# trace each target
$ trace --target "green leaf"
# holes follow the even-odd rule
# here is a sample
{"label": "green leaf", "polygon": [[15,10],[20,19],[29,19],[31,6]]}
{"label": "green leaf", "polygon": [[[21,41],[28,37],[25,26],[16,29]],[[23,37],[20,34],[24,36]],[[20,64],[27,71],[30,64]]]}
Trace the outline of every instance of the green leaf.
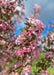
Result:
{"label": "green leaf", "polygon": [[18,72],[22,70],[24,68],[21,66],[17,68],[16,71],[18,71]]}
{"label": "green leaf", "polygon": [[0,49],[1,49],[5,46],[2,45],[0,45]]}
{"label": "green leaf", "polygon": [[9,50],[14,46],[12,45],[7,49]]}
{"label": "green leaf", "polygon": [[24,65],[28,64],[26,63],[28,62],[24,61]]}
{"label": "green leaf", "polygon": [[44,59],[45,58],[44,53],[40,53],[39,55],[39,59]]}

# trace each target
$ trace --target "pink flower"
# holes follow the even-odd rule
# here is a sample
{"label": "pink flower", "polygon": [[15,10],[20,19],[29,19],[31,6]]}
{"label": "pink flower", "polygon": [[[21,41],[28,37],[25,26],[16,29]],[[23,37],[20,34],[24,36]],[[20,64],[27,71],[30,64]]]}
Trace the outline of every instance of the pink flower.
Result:
{"label": "pink flower", "polygon": [[28,36],[31,37],[31,33],[30,32]]}
{"label": "pink flower", "polygon": [[0,23],[0,27],[4,28],[2,29],[5,30],[6,30],[6,27],[3,22],[1,25]]}
{"label": "pink flower", "polygon": [[40,6],[37,4],[34,5],[34,10],[38,12],[40,10]]}
{"label": "pink flower", "polygon": [[9,43],[8,47],[10,47],[12,43]]}
{"label": "pink flower", "polygon": [[6,75],[6,71],[4,69],[2,72],[2,75]]}
{"label": "pink flower", "polygon": [[27,33],[27,31],[22,32],[24,33],[25,36]]}
{"label": "pink flower", "polygon": [[49,53],[45,53],[45,57],[47,58],[51,58],[52,56],[52,52],[47,52]]}
{"label": "pink flower", "polygon": [[54,50],[54,46],[53,45],[52,50]]}
{"label": "pink flower", "polygon": [[27,52],[30,52],[32,50],[29,48],[27,48]]}
{"label": "pink flower", "polygon": [[18,56],[23,55],[23,49],[19,48],[20,49],[13,51],[15,52],[15,56]]}
{"label": "pink flower", "polygon": [[54,67],[54,59],[52,59],[52,63],[51,67]]}
{"label": "pink flower", "polygon": [[16,71],[15,75],[19,75],[18,71],[17,73]]}
{"label": "pink flower", "polygon": [[34,16],[34,14],[32,14],[31,13],[30,18],[33,18]]}
{"label": "pink flower", "polygon": [[52,38],[50,38],[50,41],[52,41]]}
{"label": "pink flower", "polygon": [[9,24],[6,25],[9,26]]}
{"label": "pink flower", "polygon": [[12,75],[15,75],[15,72],[12,72]]}
{"label": "pink flower", "polygon": [[18,42],[18,45],[21,45],[21,42]]}
{"label": "pink flower", "polygon": [[25,47],[23,47],[23,52],[27,52],[27,48]]}
{"label": "pink flower", "polygon": [[41,73],[44,73],[44,70],[42,70]]}
{"label": "pink flower", "polygon": [[35,16],[36,19],[40,18],[39,17],[39,13],[36,13]]}
{"label": "pink flower", "polygon": [[53,40],[54,38],[54,34],[53,32],[50,36]]}
{"label": "pink flower", "polygon": [[46,38],[46,41],[48,41],[48,38]]}
{"label": "pink flower", "polygon": [[[17,39],[18,46],[19,45],[20,45],[24,43],[24,39],[20,34]],[[26,35],[26,31],[24,32],[23,33],[22,35],[24,35],[22,36]]]}
{"label": "pink flower", "polygon": [[52,23],[51,27],[54,27],[54,23]]}
{"label": "pink flower", "polygon": [[47,35],[49,35],[50,34],[47,30]]}
{"label": "pink flower", "polygon": [[52,63],[54,63],[54,59],[52,59]]}
{"label": "pink flower", "polygon": [[29,25],[28,27],[27,24],[25,28],[28,29]]}
{"label": "pink flower", "polygon": [[22,66],[23,62],[22,64],[22,61],[17,62],[15,65],[14,63],[14,68],[16,68]]}
{"label": "pink flower", "polygon": [[19,73],[18,72],[14,73],[16,72],[12,72],[12,75],[19,75]]}
{"label": "pink flower", "polygon": [[45,71],[45,75],[49,75],[48,71]]}
{"label": "pink flower", "polygon": [[44,75],[49,75],[49,72],[47,71],[42,70],[41,73]]}
{"label": "pink flower", "polygon": [[21,10],[26,9],[24,7],[24,3],[22,3],[22,5]]}
{"label": "pink flower", "polygon": [[45,44],[47,43],[43,43],[43,46],[47,45]]}
{"label": "pink flower", "polygon": [[42,26],[43,30],[45,27],[45,25],[43,23]]}
{"label": "pink flower", "polygon": [[27,66],[23,68],[23,75],[28,75],[30,72],[30,65],[27,65]]}

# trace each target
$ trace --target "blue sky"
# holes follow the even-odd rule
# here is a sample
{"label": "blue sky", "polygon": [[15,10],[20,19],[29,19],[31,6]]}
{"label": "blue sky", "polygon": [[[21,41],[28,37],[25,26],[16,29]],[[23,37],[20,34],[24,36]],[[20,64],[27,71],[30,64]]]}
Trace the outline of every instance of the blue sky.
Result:
{"label": "blue sky", "polygon": [[[25,6],[25,11],[26,15],[25,13],[26,16],[24,17],[28,17],[30,13],[30,11],[33,11],[33,8],[34,4],[39,4],[41,7],[39,20],[40,19],[46,26],[42,34],[44,36],[46,36],[46,31],[51,31],[52,28],[49,29],[48,26],[48,24],[51,24],[52,20],[54,23],[54,0],[28,0],[26,1],[24,0]],[[16,29],[16,32],[14,33],[19,33],[20,32],[20,28],[22,28],[26,25],[24,25],[25,20],[26,19],[22,20],[21,24],[16,23],[16,27],[15,25]]]}

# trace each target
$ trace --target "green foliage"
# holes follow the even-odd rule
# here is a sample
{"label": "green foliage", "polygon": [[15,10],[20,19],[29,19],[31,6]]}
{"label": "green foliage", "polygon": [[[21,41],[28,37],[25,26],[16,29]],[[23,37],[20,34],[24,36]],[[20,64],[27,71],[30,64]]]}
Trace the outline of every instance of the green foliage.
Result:
{"label": "green foliage", "polygon": [[49,71],[53,74],[51,75],[54,75],[54,68],[51,68],[51,67],[47,69],[48,73]]}
{"label": "green foliage", "polygon": [[52,63],[51,64],[51,59],[49,59],[45,58],[45,56],[43,52],[39,54],[39,57],[37,61],[36,60],[36,64],[34,61],[36,67],[36,71],[39,73],[43,68],[43,70],[47,70],[47,68],[49,68]]}
{"label": "green foliage", "polygon": [[43,52],[39,54],[39,58],[40,60],[45,58],[44,53]]}
{"label": "green foliage", "polygon": [[23,68],[21,65],[20,67],[16,68],[16,72],[20,72]]}
{"label": "green foliage", "polygon": [[27,65],[27,63],[28,62],[24,61],[24,65]]}
{"label": "green foliage", "polygon": [[20,32],[22,32],[26,29],[24,28],[19,29],[22,31]]}
{"label": "green foliage", "polygon": [[2,45],[0,45],[0,49],[1,49],[5,46]]}
{"label": "green foliage", "polygon": [[9,50],[14,46],[12,45],[7,49]]}
{"label": "green foliage", "polygon": [[33,62],[32,60],[31,67],[30,68],[32,73],[35,74],[36,70],[37,72],[36,65],[37,61],[35,59]]}

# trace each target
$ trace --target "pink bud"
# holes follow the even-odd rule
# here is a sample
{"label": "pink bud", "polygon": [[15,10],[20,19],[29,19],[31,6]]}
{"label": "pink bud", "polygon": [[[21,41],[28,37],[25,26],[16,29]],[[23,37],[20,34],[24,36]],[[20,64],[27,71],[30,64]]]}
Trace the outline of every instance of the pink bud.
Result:
{"label": "pink bud", "polygon": [[47,43],[43,43],[43,46],[47,45],[45,44]]}
{"label": "pink bud", "polygon": [[13,73],[12,71],[12,75],[15,75],[14,71]]}
{"label": "pink bud", "polygon": [[45,40],[48,41],[48,38]]}
{"label": "pink bud", "polygon": [[29,33],[29,37],[31,37],[31,33]]}
{"label": "pink bud", "polygon": [[54,50],[54,46],[53,45],[52,50]]}
{"label": "pink bud", "polygon": [[12,43],[9,43],[8,47],[10,47]]}
{"label": "pink bud", "polygon": [[24,27],[27,29],[29,26]]}
{"label": "pink bud", "polygon": [[9,26],[9,24],[6,25]]}
{"label": "pink bud", "polygon": [[50,41],[52,41],[52,38],[50,38]]}
{"label": "pink bud", "polygon": [[49,35],[50,34],[47,30],[47,35]]}
{"label": "pink bud", "polygon": [[41,73],[44,73],[44,70],[42,70]]}

